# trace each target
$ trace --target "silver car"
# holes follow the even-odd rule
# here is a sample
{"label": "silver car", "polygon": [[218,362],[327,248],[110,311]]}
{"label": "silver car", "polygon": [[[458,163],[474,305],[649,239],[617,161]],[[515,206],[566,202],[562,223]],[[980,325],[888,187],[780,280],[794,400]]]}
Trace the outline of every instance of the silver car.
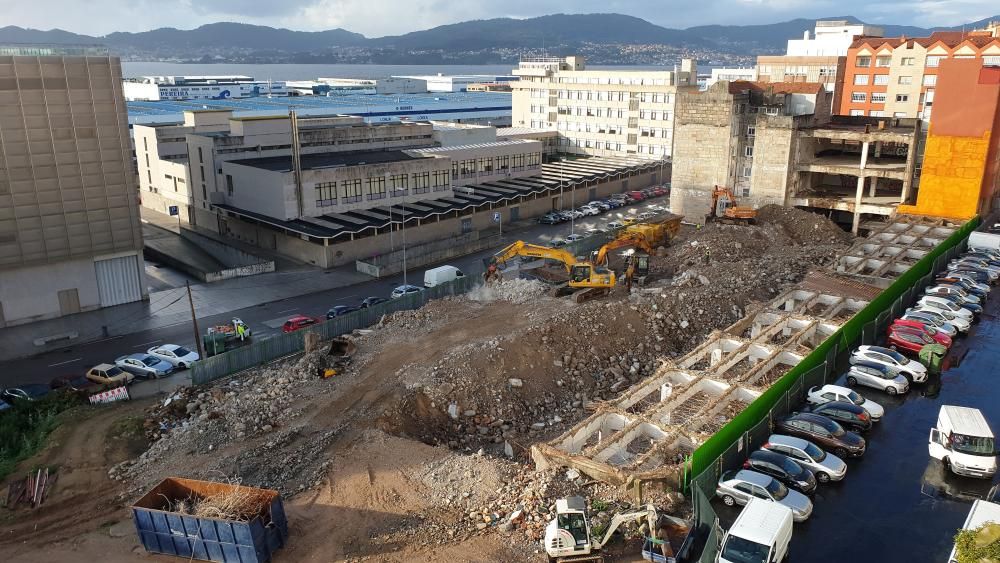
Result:
{"label": "silver car", "polygon": [[761,448],[762,449],[785,455],[813,473],[819,483],[826,483],[832,481],[840,481],[846,476],[847,466],[845,462],[838,457],[824,451],[809,441],[800,438],[784,435],[772,434]]}
{"label": "silver car", "polygon": [[910,320],[920,322],[930,326],[951,337],[957,336],[958,330],[955,326],[950,323],[941,321],[937,318],[933,316],[920,311],[912,310],[908,310],[901,318],[904,320]]}
{"label": "silver car", "polygon": [[891,368],[882,364],[865,360],[857,360],[851,367],[846,378],[848,386],[855,386],[859,384],[882,390],[890,395],[903,394],[909,390],[909,383],[906,377],[897,373]]}
{"label": "silver car", "polygon": [[745,505],[752,496],[765,500],[778,503],[790,509],[793,513],[793,521],[800,522],[806,520],[811,514],[813,507],[811,502],[804,494],[789,489],[784,485],[771,477],[757,472],[745,470],[729,471],[723,473],[718,483],[716,494],[728,507],[736,504]]}
{"label": "silver car", "polygon": [[156,378],[166,376],[174,370],[173,364],[149,354],[134,354],[120,357],[115,360],[115,365],[127,372],[139,377],[148,378]]}

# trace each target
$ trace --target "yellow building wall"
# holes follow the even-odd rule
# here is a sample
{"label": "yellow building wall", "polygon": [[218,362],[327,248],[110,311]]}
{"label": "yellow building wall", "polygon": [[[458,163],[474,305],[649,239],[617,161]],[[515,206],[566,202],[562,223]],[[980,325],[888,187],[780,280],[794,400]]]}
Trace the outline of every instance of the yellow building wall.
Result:
{"label": "yellow building wall", "polygon": [[943,136],[930,133],[927,139],[916,205],[900,205],[897,213],[923,215],[959,219],[968,219],[977,215],[979,202],[988,155],[991,133],[987,130],[982,138]]}

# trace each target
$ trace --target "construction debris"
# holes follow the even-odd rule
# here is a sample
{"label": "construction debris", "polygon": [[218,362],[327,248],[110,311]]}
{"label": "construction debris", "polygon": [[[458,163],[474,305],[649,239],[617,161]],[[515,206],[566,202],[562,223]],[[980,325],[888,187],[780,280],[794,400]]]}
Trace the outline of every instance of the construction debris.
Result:
{"label": "construction debris", "polygon": [[11,481],[8,486],[8,492],[5,502],[5,506],[13,508],[20,504],[24,504],[34,508],[42,504],[57,481],[58,473],[50,473],[49,467],[30,472],[25,479]]}

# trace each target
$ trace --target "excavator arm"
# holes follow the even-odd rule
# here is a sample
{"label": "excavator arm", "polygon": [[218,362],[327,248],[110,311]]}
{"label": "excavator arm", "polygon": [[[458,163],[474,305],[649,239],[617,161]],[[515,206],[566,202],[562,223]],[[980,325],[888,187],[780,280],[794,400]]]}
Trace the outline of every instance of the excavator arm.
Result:
{"label": "excavator arm", "polygon": [[491,264],[499,266],[503,266],[507,261],[515,257],[527,257],[549,259],[558,261],[562,263],[566,269],[567,273],[571,273],[573,265],[577,263],[575,256],[569,252],[561,249],[547,247],[526,243],[522,241],[517,241],[503,249],[497,253],[492,257]]}
{"label": "excavator arm", "polygon": [[614,515],[603,538],[594,547],[600,550],[610,540],[614,533],[622,524],[642,518],[645,518],[648,529],[651,533],[655,532],[656,523],[658,515],[656,508],[650,504],[643,510],[626,513],[619,513]]}
{"label": "excavator arm", "polygon": [[643,235],[636,233],[631,233],[615,239],[602,246],[597,252],[594,261],[595,264],[604,264],[607,257],[607,253],[622,247],[630,246],[634,246],[641,249],[650,254],[654,253],[652,246]]}

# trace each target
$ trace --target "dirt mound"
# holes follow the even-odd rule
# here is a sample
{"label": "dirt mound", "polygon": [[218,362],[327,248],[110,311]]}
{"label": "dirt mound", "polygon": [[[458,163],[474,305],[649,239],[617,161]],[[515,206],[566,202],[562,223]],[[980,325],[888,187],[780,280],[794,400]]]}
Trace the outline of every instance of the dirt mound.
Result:
{"label": "dirt mound", "polygon": [[793,208],[776,205],[767,205],[757,210],[757,223],[780,225],[796,244],[848,244],[852,238],[851,234],[845,231],[828,219],[818,214]]}

